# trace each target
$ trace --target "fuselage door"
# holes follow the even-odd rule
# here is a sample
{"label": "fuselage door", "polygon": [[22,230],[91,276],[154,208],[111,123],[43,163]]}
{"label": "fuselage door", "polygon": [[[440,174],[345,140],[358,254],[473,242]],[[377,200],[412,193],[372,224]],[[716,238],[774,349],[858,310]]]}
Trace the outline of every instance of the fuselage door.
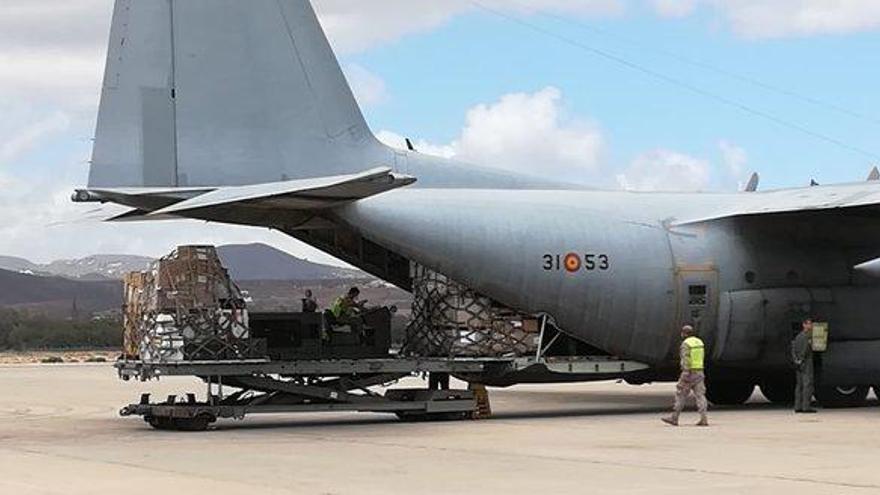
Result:
{"label": "fuselage door", "polygon": [[693,325],[699,335],[706,343],[707,347],[711,347],[716,329],[718,300],[717,285],[718,274],[714,266],[680,267],[677,272],[678,306],[678,329],[687,324]]}

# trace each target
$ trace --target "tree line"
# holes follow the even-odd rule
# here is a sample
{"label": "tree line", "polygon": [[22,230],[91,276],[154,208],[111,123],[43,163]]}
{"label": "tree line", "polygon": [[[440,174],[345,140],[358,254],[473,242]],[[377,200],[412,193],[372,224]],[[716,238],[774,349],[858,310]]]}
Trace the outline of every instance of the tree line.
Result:
{"label": "tree line", "polygon": [[120,348],[122,343],[122,325],[118,319],[61,320],[9,309],[0,309],[0,350],[15,350],[19,351],[42,350]]}

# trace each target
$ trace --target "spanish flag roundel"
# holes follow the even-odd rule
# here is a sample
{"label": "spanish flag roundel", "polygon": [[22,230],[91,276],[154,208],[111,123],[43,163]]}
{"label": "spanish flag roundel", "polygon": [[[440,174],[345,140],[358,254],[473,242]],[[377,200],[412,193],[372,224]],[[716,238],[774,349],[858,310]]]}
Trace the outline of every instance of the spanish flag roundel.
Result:
{"label": "spanish flag roundel", "polygon": [[581,261],[580,256],[574,253],[570,253],[565,256],[564,261],[564,265],[567,271],[572,273],[577,272],[581,269]]}

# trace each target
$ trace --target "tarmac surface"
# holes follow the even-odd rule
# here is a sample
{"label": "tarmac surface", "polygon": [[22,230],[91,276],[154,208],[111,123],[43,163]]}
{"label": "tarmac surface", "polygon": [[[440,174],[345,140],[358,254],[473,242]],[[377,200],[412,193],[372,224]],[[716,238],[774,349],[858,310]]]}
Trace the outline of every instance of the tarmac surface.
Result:
{"label": "tarmac surface", "polygon": [[138,418],[118,418],[117,410],[147,390],[160,395],[204,390],[204,386],[191,379],[165,379],[157,383],[122,383],[108,365],[0,366],[0,494],[166,494],[170,493],[249,494],[464,494],[607,493],[816,494],[880,493],[880,408],[823,411],[816,415],[800,416],[766,403],[757,392],[749,406],[711,410],[712,428],[689,427],[697,419],[693,413],[684,417],[686,426],[675,429],[658,421],[671,402],[671,384],[636,387],[614,383],[532,386],[490,391],[495,416],[491,420],[442,423],[402,423],[390,416],[350,413],[267,416],[218,423],[211,431],[199,433],[160,432],[152,430]]}

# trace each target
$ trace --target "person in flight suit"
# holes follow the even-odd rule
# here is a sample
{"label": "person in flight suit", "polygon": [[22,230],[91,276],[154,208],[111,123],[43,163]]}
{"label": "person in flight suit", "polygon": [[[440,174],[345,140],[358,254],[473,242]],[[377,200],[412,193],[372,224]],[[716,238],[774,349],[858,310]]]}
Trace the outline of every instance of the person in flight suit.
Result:
{"label": "person in flight suit", "polygon": [[796,382],[794,407],[796,413],[813,413],[817,411],[812,406],[812,399],[814,392],[814,360],[812,346],[813,321],[808,318],[802,324],[802,329],[791,343],[791,358],[796,370]]}
{"label": "person in flight suit", "polygon": [[708,405],[706,395],[705,376],[704,372],[705,350],[703,341],[699,338],[691,325],[685,325],[682,329],[681,335],[683,340],[680,349],[680,364],[681,372],[676,390],[673,412],[671,416],[662,418],[663,422],[673,426],[678,426],[680,415],[690,394],[694,394],[700,418],[697,426],[709,426],[707,413]]}

